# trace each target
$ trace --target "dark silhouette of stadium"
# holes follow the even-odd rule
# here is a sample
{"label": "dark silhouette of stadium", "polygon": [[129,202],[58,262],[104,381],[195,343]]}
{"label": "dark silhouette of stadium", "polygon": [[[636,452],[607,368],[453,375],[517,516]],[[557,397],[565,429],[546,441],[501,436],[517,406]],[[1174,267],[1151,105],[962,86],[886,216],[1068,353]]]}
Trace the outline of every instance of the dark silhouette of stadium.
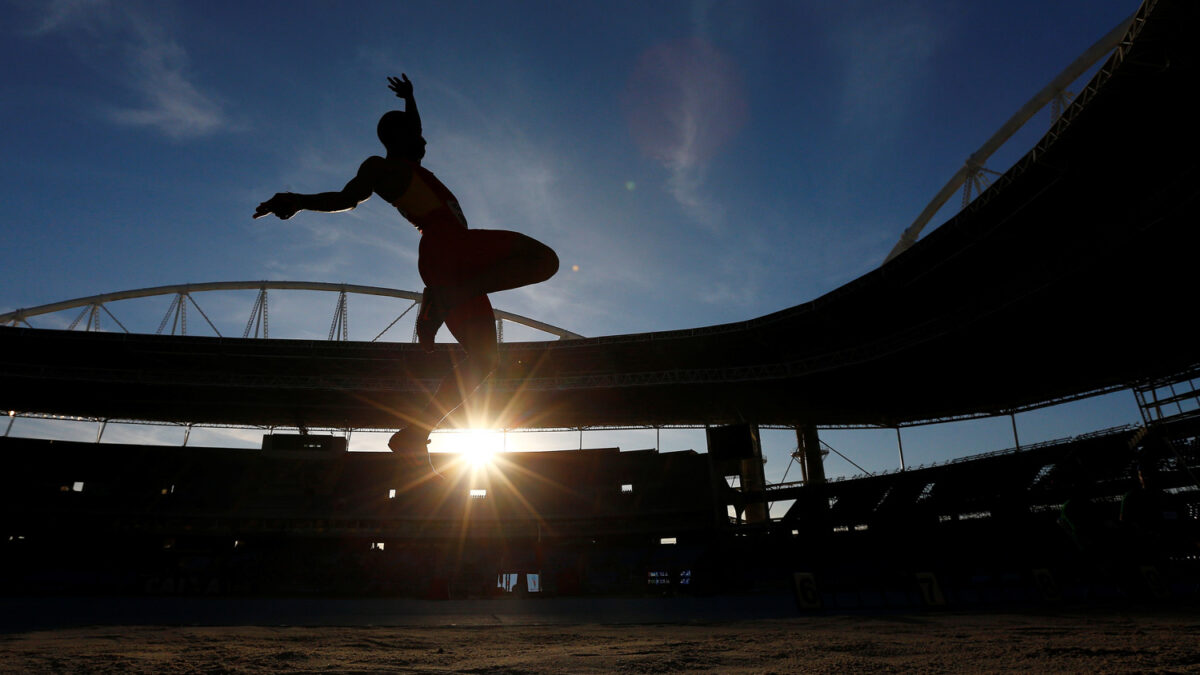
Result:
{"label": "dark silhouette of stadium", "polygon": [[[958,215],[876,270],[811,302],[748,321],[697,329],[502,346],[502,368],[465,414],[491,410],[491,423],[507,428],[690,424],[709,426],[707,453],[602,450],[505,454],[507,466],[477,472],[448,466],[445,484],[410,486],[385,455],[348,454],[333,436],[268,437],[262,451],[83,444],[3,438],[3,591],[183,593],[387,593],[439,598],[530,591],[545,594],[719,592],[792,588],[801,607],[898,606],[1131,597],[1195,597],[1200,570],[1197,530],[1197,340],[1184,321],[1196,289],[1200,144],[1191,97],[1197,77],[1197,5],[1149,0],[1139,9],[1117,49],[1037,145]],[[339,428],[392,428],[422,402],[420,383],[444,371],[454,345],[426,354],[416,345],[124,335],[1,327],[0,407],[10,410],[125,419]],[[825,482],[816,428],[834,425],[896,425],[982,414],[1005,414],[1129,387],[1140,395],[1146,424],[936,466],[838,482]],[[756,431],[766,425],[795,427],[806,479],[795,485],[766,486]],[[1177,517],[1134,520],[1120,511],[1154,490],[1154,512]],[[769,518],[768,502],[796,500],[783,518]],[[1153,488],[1138,486],[1138,467],[1155,476]]]}

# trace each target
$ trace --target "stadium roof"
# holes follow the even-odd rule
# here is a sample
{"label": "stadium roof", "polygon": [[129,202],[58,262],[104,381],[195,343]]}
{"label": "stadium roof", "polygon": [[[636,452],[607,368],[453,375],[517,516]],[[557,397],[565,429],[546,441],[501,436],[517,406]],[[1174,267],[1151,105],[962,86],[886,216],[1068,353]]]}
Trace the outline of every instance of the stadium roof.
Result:
{"label": "stadium roof", "polygon": [[[696,329],[502,346],[504,366],[471,408],[496,426],[539,428],[751,422],[761,424],[894,424],[964,415],[1004,412],[1130,384],[1200,363],[1200,350],[1186,318],[1194,311],[1200,144],[1191,97],[1196,81],[1200,5],[1188,1],[1145,2],[1113,55],[1039,143],[962,212],[877,270],[810,302],[748,321]],[[108,334],[0,327],[0,408],[121,419],[374,428],[396,428],[460,353],[450,344],[427,356],[417,345]],[[455,425],[479,424],[459,416]]]}

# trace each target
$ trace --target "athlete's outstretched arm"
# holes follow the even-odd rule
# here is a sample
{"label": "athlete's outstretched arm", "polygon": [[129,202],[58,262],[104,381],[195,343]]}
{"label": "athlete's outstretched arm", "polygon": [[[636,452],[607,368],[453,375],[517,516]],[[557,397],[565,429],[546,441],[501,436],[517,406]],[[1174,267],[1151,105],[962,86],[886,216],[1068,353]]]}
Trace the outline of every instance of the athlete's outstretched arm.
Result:
{"label": "athlete's outstretched arm", "polygon": [[341,191],[310,194],[300,194],[288,192],[278,193],[268,200],[259,204],[253,216],[258,218],[272,213],[283,220],[288,219],[301,210],[307,210],[331,213],[344,211],[352,209],[372,195],[371,183],[364,174],[367,166],[366,161],[358,174]]}
{"label": "athlete's outstretched arm", "polygon": [[405,100],[405,112],[413,117],[418,128],[420,127],[420,118],[413,92],[413,86],[411,82],[403,72],[400,78],[392,76],[388,76],[388,88],[394,92],[396,96]]}

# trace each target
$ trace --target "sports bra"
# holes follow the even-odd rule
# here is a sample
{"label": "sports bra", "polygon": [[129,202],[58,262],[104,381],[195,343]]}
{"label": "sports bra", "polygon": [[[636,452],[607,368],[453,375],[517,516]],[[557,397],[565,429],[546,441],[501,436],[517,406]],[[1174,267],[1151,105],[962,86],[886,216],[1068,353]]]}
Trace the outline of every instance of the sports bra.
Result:
{"label": "sports bra", "polygon": [[459,229],[467,229],[467,223],[460,206],[453,194],[428,170],[414,162],[407,161],[413,171],[410,183],[403,193],[392,203],[405,218],[423,233]]}

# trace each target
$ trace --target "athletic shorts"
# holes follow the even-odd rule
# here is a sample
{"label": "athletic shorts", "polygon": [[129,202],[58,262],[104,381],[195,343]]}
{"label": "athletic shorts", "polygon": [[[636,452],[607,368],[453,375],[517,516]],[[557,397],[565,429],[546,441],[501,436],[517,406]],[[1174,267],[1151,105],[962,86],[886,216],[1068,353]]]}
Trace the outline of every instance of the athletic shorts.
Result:
{"label": "athletic shorts", "polygon": [[[455,228],[439,231],[423,231],[419,247],[418,269],[425,286],[459,285],[468,282],[509,253],[518,234],[511,231]],[[446,319],[447,325],[452,328],[464,321],[493,320],[493,309],[485,294],[457,306]]]}

